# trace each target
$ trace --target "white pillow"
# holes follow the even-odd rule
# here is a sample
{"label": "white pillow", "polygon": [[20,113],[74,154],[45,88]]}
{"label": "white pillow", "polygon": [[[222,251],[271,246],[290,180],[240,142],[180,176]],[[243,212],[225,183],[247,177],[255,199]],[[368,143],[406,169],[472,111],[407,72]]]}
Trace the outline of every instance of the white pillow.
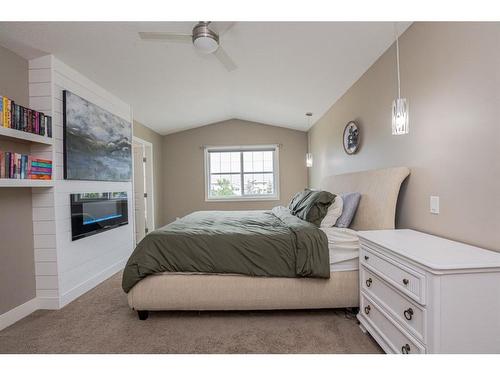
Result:
{"label": "white pillow", "polygon": [[320,227],[333,227],[335,224],[338,218],[341,216],[343,208],[343,200],[339,193],[337,194],[333,203],[328,209],[326,216],[325,216],[321,222]]}

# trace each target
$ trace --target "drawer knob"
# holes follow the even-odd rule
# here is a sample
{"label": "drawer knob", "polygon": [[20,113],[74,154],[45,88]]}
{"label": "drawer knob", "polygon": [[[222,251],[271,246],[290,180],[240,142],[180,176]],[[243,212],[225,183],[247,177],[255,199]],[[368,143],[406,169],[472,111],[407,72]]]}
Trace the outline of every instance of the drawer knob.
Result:
{"label": "drawer knob", "polygon": [[406,310],[404,310],[404,315],[407,320],[411,320],[414,313],[412,309],[413,308],[409,308]]}
{"label": "drawer knob", "polygon": [[366,261],[369,259],[369,256],[365,255],[364,258]]}
{"label": "drawer knob", "polygon": [[370,278],[368,278],[365,282],[367,287],[370,287],[372,283],[372,279]]}
{"label": "drawer knob", "polygon": [[408,344],[404,344],[406,345],[402,346],[401,351],[404,354],[409,354],[409,353],[411,349],[410,345]]}
{"label": "drawer knob", "polygon": [[368,315],[371,309],[370,305],[366,305],[368,306],[365,306],[364,310],[365,314],[366,314]]}
{"label": "drawer knob", "polygon": [[409,280],[405,278],[403,280],[403,284],[406,285],[410,284],[409,283]]}

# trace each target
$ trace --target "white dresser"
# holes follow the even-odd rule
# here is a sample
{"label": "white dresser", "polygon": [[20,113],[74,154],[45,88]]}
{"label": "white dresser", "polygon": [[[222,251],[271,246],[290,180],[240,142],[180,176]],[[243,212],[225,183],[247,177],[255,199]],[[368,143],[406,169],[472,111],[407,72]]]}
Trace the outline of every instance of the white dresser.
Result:
{"label": "white dresser", "polygon": [[500,253],[490,251],[410,230],[359,231],[361,245],[360,254],[360,310],[358,317],[362,328],[366,329],[387,353],[500,353]]}

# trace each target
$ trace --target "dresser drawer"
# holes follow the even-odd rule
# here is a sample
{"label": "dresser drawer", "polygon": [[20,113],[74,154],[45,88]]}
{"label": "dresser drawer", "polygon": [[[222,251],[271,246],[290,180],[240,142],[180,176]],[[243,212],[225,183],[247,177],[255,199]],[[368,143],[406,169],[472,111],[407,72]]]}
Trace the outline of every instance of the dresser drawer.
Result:
{"label": "dresser drawer", "polygon": [[421,304],[425,304],[425,275],[418,272],[388,257],[379,253],[363,244],[360,250],[360,263],[386,281],[405,294]]}
{"label": "dresser drawer", "polygon": [[379,306],[364,293],[361,293],[360,310],[361,319],[365,319],[369,323],[368,328],[371,326],[382,339],[393,353],[414,354],[420,354],[425,353],[425,348],[415,339],[405,332],[401,326],[386,314],[383,311]]}
{"label": "dresser drawer", "polygon": [[372,298],[406,329],[418,339],[425,343],[425,332],[426,310],[402,295],[364,266],[360,268],[361,288],[363,292]]}

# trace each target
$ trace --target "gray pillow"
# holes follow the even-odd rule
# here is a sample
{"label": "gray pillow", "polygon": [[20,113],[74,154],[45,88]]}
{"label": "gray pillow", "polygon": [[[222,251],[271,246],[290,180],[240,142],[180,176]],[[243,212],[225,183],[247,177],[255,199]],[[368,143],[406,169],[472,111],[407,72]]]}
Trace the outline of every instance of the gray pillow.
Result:
{"label": "gray pillow", "polygon": [[348,228],[353,220],[355,214],[358,207],[361,196],[361,194],[356,192],[350,193],[342,193],[341,196],[343,200],[343,210],[341,216],[337,220],[334,226],[341,228]]}
{"label": "gray pillow", "polygon": [[301,219],[312,223],[319,226],[328,211],[328,207],[332,204],[336,196],[326,191],[312,191],[307,189],[299,195],[296,195],[292,201],[290,206],[292,206],[291,213]]}

